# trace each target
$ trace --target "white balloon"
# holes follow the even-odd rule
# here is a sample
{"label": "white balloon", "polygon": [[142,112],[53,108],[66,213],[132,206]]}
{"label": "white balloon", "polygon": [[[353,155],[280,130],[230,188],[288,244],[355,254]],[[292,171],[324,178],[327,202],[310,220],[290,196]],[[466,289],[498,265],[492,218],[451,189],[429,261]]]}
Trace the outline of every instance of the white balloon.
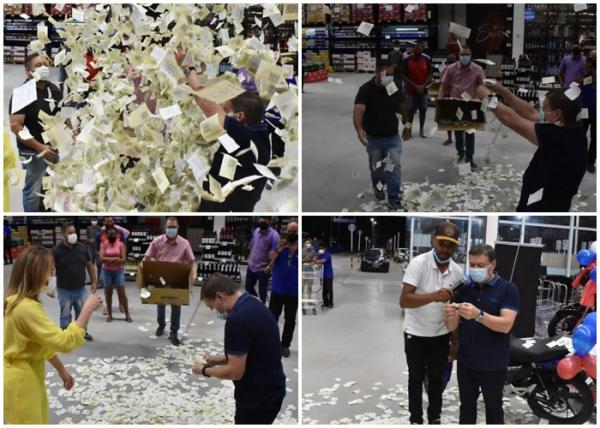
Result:
{"label": "white balloon", "polygon": [[595,241],[590,245],[590,249],[597,253],[597,241]]}

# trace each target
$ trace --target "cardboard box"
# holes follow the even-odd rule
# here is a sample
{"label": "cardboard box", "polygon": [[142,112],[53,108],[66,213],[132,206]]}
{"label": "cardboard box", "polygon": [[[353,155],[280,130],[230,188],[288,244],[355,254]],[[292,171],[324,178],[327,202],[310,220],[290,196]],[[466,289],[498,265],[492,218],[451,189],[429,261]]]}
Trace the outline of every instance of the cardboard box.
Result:
{"label": "cardboard box", "polygon": [[142,270],[139,265],[136,280],[138,288],[146,288],[152,294],[146,299],[141,299],[143,304],[162,304],[189,305],[189,279],[192,267],[188,264],[171,262],[151,261],[144,261]]}
{"label": "cardboard box", "polygon": [[[482,102],[474,100],[466,101],[462,99],[440,99],[436,100],[435,122],[437,123],[438,130],[457,131],[464,131],[471,129],[482,131],[485,130],[485,122],[486,124],[485,114],[481,109]],[[462,112],[462,118],[458,118],[457,114],[459,107]],[[473,118],[472,114],[476,115],[476,119]]]}

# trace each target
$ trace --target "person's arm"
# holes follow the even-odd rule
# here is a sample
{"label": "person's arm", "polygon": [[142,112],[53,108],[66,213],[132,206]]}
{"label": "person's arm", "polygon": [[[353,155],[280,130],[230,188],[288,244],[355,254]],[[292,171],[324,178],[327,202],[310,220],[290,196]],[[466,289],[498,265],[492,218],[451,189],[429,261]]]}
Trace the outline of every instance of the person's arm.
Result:
{"label": "person's arm", "polygon": [[401,115],[402,119],[402,123],[405,124],[409,122],[408,114],[407,111],[406,106],[404,102],[403,102],[399,104],[398,113]]}
{"label": "person's arm", "polygon": [[97,287],[97,276],[96,269],[93,262],[90,259],[86,264],[87,271],[90,278],[91,286],[91,292],[95,294]]}
{"label": "person's arm", "polygon": [[[241,355],[229,355],[224,365],[208,366],[204,371],[208,376],[226,380],[230,380],[237,381],[241,380],[245,373],[246,366],[247,354]],[[205,365],[198,362],[194,364],[192,371],[194,374],[201,375]]]}
{"label": "person's arm", "polygon": [[[484,312],[484,317],[480,320],[483,325],[493,331],[506,334],[510,333],[517,315],[517,311],[505,308],[500,311],[500,316],[495,316]],[[460,303],[459,314],[465,319],[472,320],[478,317],[481,312],[479,308],[469,303]]]}
{"label": "person's arm", "polygon": [[445,98],[445,93],[446,95],[447,90],[450,86],[451,77],[452,73],[451,74],[452,70],[451,66],[449,66],[445,68],[440,81],[440,86],[438,90],[438,94],[437,99],[441,99]]}
{"label": "person's arm", "polygon": [[[518,114],[522,117],[532,122],[538,122],[540,118],[539,111],[532,106],[526,101],[522,99],[501,84],[497,82],[490,86],[492,91],[501,96],[505,104],[513,109]],[[485,85],[482,89],[480,85],[477,90],[477,97],[481,99],[485,98],[490,94],[490,90]]]}
{"label": "person's arm", "polygon": [[362,144],[367,144],[367,136],[366,132],[363,128],[363,120],[366,109],[366,104],[354,104],[353,117],[353,123],[359,139]]}
{"label": "person's arm", "polygon": [[[203,112],[206,117],[208,118],[216,114],[217,114],[221,126],[223,127],[226,114],[222,106],[216,102],[203,98],[199,96],[195,95],[194,98],[196,103],[200,108]],[[188,80],[189,85],[195,90],[203,89],[203,86],[198,83],[196,71],[191,71]]]}
{"label": "person's arm", "polygon": [[122,242],[121,241],[120,250],[120,257],[116,260],[124,264],[125,264],[126,260],[126,247],[124,243]]}
{"label": "person's arm", "polygon": [[48,360],[55,369],[63,382],[63,387],[64,385],[65,390],[71,390],[73,387],[75,382],[73,377],[66,369],[57,355],[55,355]]}
{"label": "person's arm", "polygon": [[210,366],[223,365],[227,363],[227,356],[223,355],[215,355],[217,356],[211,355],[205,355],[204,358],[206,362],[206,366]]}
{"label": "person's arm", "polygon": [[[56,152],[48,145],[42,143],[38,141],[34,138],[26,139],[22,139],[19,137],[20,141],[25,145],[30,148],[37,153],[41,153],[45,151],[44,158],[50,161],[56,160]],[[25,119],[25,114],[14,114],[10,116],[10,128],[13,133],[18,137],[19,132],[21,132],[25,127],[24,123]]]}
{"label": "person's arm", "polygon": [[408,283],[404,282],[400,298],[400,306],[403,308],[418,308],[434,302],[448,302],[452,296],[452,291],[448,288],[442,288],[432,293],[420,294],[416,294],[417,287]]}
{"label": "person's arm", "polygon": [[559,67],[558,73],[558,77],[559,81],[561,87],[564,87],[565,76],[566,72],[566,59],[564,56]]}
{"label": "person's arm", "polygon": [[426,87],[430,84],[433,76],[433,67],[432,62],[430,57],[427,61],[428,61],[428,75],[424,85]]}
{"label": "person's arm", "polygon": [[102,243],[100,247],[100,260],[104,263],[112,263],[120,261],[120,257],[105,257],[106,244]]}

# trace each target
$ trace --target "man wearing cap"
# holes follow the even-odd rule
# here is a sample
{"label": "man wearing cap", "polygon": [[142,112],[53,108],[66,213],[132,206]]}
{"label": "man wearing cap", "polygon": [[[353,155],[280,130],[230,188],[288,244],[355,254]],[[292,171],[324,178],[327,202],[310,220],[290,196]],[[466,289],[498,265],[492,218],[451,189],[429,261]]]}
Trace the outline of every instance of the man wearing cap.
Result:
{"label": "man wearing cap", "polygon": [[433,236],[433,249],[412,259],[405,271],[400,299],[400,306],[405,309],[404,330],[405,350],[409,372],[408,388],[410,420],[411,424],[423,424],[422,395],[422,385],[427,375],[428,382],[428,405],[427,414],[429,424],[440,424],[442,403],[443,379],[443,369],[449,355],[450,334],[444,323],[444,304],[452,298],[451,286],[461,281],[464,277],[463,270],[451,259],[459,244],[459,228],[448,220],[436,224]]}
{"label": "man wearing cap", "polygon": [[459,337],[457,378],[459,386],[460,404],[459,424],[476,424],[477,410],[477,402],[480,390],[484,398],[486,415],[486,424],[504,424],[504,414],[502,405],[504,381],[509,360],[510,334],[520,307],[518,290],[516,286],[495,274],[496,260],[494,249],[488,245],[476,245],[469,252],[470,275],[473,282],[455,290],[454,304],[446,304],[444,311],[446,328],[451,331],[458,331]]}

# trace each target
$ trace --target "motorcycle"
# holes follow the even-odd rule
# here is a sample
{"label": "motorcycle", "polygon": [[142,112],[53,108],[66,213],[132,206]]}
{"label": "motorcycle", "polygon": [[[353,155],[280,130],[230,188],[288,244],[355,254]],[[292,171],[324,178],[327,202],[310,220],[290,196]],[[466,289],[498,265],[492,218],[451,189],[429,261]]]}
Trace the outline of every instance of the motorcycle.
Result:
{"label": "motorcycle", "polygon": [[557,374],[556,367],[561,358],[570,353],[566,347],[559,345],[551,346],[561,336],[556,336],[544,339],[532,338],[525,338],[519,339],[511,336],[510,349],[510,359],[505,386],[509,391],[527,400],[529,406],[535,415],[551,424],[582,424],[590,420],[594,410],[594,398],[592,390],[588,384],[585,374],[580,373],[570,380],[561,379]]}
{"label": "motorcycle", "polygon": [[[570,335],[578,324],[581,319],[586,315],[586,307],[581,305],[578,302],[565,307],[557,311],[548,324],[547,332],[550,337],[558,335]],[[590,312],[594,312],[593,308]]]}

